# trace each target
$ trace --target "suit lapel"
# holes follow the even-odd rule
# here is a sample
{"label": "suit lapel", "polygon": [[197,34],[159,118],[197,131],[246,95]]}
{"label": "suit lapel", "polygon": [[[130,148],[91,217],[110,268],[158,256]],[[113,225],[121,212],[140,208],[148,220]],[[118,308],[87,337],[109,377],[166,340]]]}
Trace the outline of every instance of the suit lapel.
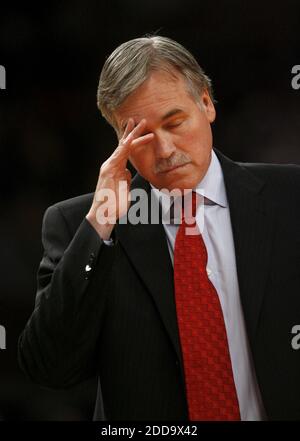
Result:
{"label": "suit lapel", "polygon": [[230,160],[215,149],[215,151],[220,161],[222,167],[229,206],[235,247],[237,271],[238,275],[240,293],[248,334],[252,343],[254,342],[255,334],[259,320],[259,315],[262,304],[265,288],[269,270],[274,223],[274,218],[271,207],[268,206],[268,202],[264,196],[264,182],[259,179],[247,170],[247,166],[240,165]]}
{"label": "suit lapel", "polygon": [[[156,212],[159,219],[159,224],[151,224],[149,220],[155,209],[151,204],[151,187],[138,173],[134,178],[132,183],[131,190],[138,189],[142,189],[146,191],[139,202],[148,204],[148,209],[149,217],[147,223],[140,223],[134,226],[130,223],[122,224],[121,221],[116,225],[116,234],[120,242],[128,256],[144,283],[146,288],[151,294],[171,342],[177,354],[183,374],[182,359],[178,334],[176,310],[174,295],[173,268],[169,253],[164,227],[161,223],[161,214]],[[135,204],[132,202],[131,207]]]}
{"label": "suit lapel", "polygon": [[[236,261],[240,293],[248,334],[252,343],[255,338],[255,333],[259,318],[269,266],[273,232],[273,220],[272,211],[268,206],[263,194],[264,183],[256,177],[243,166],[230,160],[215,149],[222,167],[230,212],[236,256]],[[178,332],[174,294],[173,268],[169,254],[165,232],[159,215],[160,224],[142,223],[135,225],[117,223],[116,228],[116,234],[129,258],[152,296],[167,333],[180,361],[181,370],[183,375],[183,365]],[[138,173],[132,181],[131,190],[138,188],[145,189],[149,215],[151,215],[151,187]]]}

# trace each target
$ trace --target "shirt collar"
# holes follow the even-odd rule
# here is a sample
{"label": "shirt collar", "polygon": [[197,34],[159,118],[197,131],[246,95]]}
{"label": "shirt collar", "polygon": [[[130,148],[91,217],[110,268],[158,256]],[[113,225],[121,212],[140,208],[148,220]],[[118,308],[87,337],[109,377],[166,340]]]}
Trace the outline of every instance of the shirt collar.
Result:
{"label": "shirt collar", "polygon": [[[222,170],[221,165],[213,149],[212,151],[210,164],[206,173],[202,180],[201,180],[193,190],[204,197],[204,201],[205,205],[214,205],[216,204],[222,207],[227,207],[228,203],[226,193],[224,179]],[[161,191],[156,188],[150,183],[151,186],[154,193],[160,200],[163,212],[165,214],[167,213],[170,207],[170,198],[169,194]]]}
{"label": "shirt collar", "polygon": [[194,190],[198,193],[205,197],[209,202],[209,204],[216,204],[222,207],[227,207],[228,203],[226,193],[224,179],[222,170],[221,165],[214,151],[212,149],[211,159],[209,167],[205,175],[195,188]]}

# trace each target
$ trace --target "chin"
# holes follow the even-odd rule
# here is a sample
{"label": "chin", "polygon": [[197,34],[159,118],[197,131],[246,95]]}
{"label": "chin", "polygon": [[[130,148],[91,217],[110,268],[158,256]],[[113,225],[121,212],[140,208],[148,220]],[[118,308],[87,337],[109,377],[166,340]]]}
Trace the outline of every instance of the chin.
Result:
{"label": "chin", "polygon": [[162,182],[154,184],[153,185],[158,188],[160,189],[165,188],[171,191],[175,189],[178,189],[182,191],[188,189],[192,189],[197,185],[198,181],[189,177],[185,178],[179,178],[177,179],[175,178],[170,181],[162,183]]}

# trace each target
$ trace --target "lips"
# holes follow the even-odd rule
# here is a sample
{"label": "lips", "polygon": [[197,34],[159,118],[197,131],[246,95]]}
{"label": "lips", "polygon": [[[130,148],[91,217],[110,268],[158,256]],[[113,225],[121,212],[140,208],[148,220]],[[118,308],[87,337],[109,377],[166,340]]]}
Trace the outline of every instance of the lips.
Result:
{"label": "lips", "polygon": [[168,169],[164,170],[161,172],[159,173],[167,173],[171,171],[173,171],[184,166],[188,164],[189,163],[185,163],[183,164],[177,165]]}

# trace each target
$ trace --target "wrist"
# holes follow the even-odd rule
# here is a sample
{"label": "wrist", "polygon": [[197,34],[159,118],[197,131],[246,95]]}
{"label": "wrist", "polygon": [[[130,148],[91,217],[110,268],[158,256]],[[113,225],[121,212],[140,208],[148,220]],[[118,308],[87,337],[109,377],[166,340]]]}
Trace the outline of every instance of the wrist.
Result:
{"label": "wrist", "polygon": [[89,212],[86,216],[86,218],[96,231],[102,240],[109,240],[115,225],[114,224],[110,224],[108,223],[102,224],[97,221],[96,216]]}

